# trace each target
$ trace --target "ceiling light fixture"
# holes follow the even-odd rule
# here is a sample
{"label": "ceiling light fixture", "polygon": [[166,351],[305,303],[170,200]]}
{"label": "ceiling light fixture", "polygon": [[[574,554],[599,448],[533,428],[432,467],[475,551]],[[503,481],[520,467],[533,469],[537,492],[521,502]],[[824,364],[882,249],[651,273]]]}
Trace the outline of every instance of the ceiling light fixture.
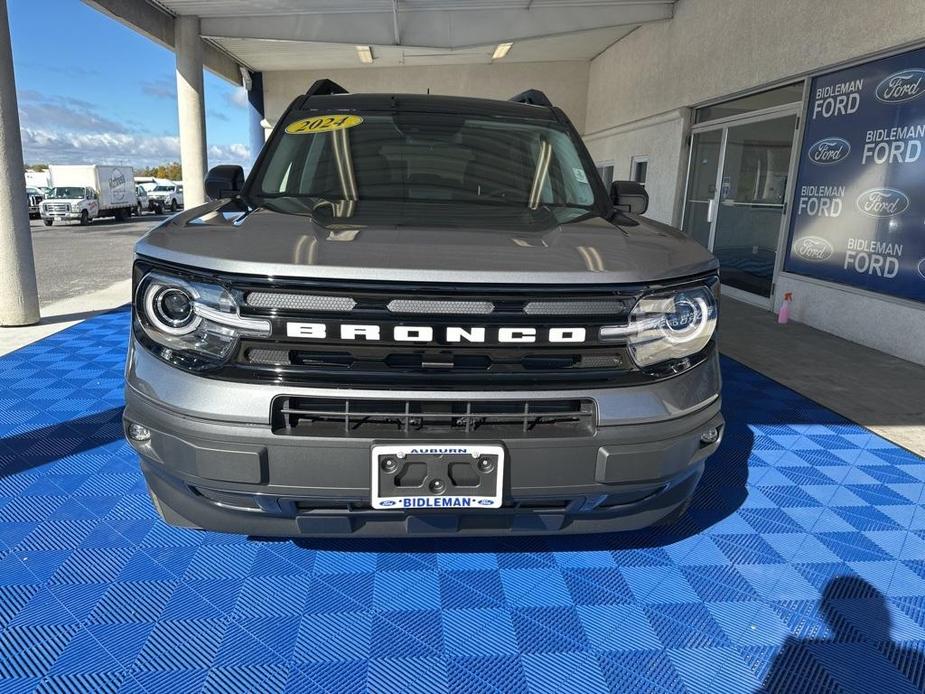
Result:
{"label": "ceiling light fixture", "polygon": [[365,64],[372,64],[374,59],[370,46],[366,45],[364,46],[356,46],[356,50],[359,58],[361,62]]}
{"label": "ceiling light fixture", "polygon": [[502,59],[507,55],[513,44],[513,42],[506,42],[498,44],[492,56],[492,60]]}

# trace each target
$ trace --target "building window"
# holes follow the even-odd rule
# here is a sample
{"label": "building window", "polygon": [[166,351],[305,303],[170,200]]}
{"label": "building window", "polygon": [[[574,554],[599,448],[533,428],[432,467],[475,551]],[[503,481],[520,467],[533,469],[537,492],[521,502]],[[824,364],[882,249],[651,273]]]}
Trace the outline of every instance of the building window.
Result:
{"label": "building window", "polygon": [[644,186],[646,182],[648,163],[648,156],[637,156],[632,158],[631,163],[631,171],[630,176],[632,181],[638,182]]}
{"label": "building window", "polygon": [[698,124],[710,121],[744,115],[748,113],[799,102],[803,99],[803,80],[792,84],[752,94],[732,100],[714,104],[696,109],[695,113],[694,122]]}
{"label": "building window", "polygon": [[601,162],[595,164],[598,173],[606,188],[609,188],[614,179],[614,162]]}

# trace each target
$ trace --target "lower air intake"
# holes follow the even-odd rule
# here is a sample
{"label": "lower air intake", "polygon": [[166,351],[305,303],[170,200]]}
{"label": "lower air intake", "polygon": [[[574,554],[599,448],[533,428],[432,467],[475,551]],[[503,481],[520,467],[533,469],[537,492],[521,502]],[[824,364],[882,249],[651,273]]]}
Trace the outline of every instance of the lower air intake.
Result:
{"label": "lower air intake", "polygon": [[454,437],[460,436],[522,438],[576,436],[587,436],[595,433],[595,405],[591,399],[557,400],[468,401],[391,400],[283,397],[275,398],[272,407],[273,432],[278,435],[306,436],[371,437],[381,436],[414,438],[422,435]]}

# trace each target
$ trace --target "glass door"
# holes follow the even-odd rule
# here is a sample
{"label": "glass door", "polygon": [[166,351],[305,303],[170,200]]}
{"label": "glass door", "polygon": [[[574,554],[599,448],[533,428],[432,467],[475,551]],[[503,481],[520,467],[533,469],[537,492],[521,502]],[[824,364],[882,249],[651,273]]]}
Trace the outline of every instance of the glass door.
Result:
{"label": "glass door", "polygon": [[723,130],[718,129],[697,133],[692,136],[688,182],[682,228],[691,237],[706,247],[711,246],[712,225],[715,215],[718,170],[721,159]]}
{"label": "glass door", "polygon": [[720,261],[720,275],[723,286],[743,293],[758,303],[769,304],[785,207],[785,201],[797,116],[793,114],[756,118],[695,133],[692,138],[687,191],[682,228],[690,236],[711,250]]}
{"label": "glass door", "polygon": [[711,249],[720,261],[722,284],[762,297],[770,298],[775,265],[785,207],[785,199],[796,120],[794,115],[727,128],[718,204]]}

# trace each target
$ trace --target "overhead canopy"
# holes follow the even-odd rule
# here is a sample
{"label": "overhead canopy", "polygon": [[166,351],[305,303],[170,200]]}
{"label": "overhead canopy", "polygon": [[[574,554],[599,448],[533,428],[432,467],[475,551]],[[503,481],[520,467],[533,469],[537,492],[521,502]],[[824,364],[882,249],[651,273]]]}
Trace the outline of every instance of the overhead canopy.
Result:
{"label": "overhead canopy", "polygon": [[[151,12],[170,19],[178,15],[195,15],[201,17],[201,32],[214,51],[254,71],[361,67],[356,46],[370,46],[375,66],[489,63],[499,43],[513,42],[504,62],[524,62],[590,59],[643,23],[669,19],[673,15],[674,0],[311,0],[147,0],[133,4],[111,0],[84,0],[150,36]],[[231,79],[227,70],[218,70],[207,62],[207,66]]]}

